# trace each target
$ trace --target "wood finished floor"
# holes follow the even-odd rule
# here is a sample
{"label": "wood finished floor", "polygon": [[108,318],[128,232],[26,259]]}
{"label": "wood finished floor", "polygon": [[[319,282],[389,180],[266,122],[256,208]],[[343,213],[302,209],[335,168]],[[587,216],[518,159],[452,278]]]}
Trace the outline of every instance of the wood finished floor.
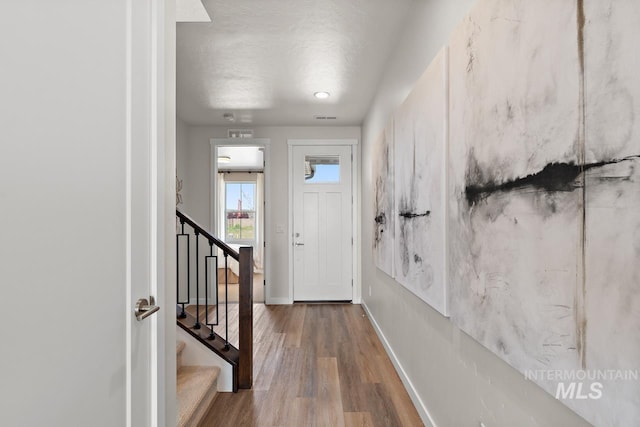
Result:
{"label": "wood finished floor", "polygon": [[254,307],[254,386],[252,390],[242,390],[237,393],[219,393],[203,421],[201,426],[243,426],[277,427],[325,426],[366,427],[423,426],[419,416],[361,306],[348,304],[318,305],[267,306],[259,304]]}

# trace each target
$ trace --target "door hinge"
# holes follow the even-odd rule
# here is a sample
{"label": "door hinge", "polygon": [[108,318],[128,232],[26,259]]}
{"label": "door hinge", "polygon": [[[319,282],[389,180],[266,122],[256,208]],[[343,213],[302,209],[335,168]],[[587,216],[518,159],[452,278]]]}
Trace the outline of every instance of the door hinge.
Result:
{"label": "door hinge", "polygon": [[266,241],[263,242],[263,247],[267,248],[266,247]]}
{"label": "door hinge", "polygon": [[266,280],[263,280],[263,286],[266,287]]}
{"label": "door hinge", "polygon": [[353,278],[351,281],[351,285],[353,288]]}

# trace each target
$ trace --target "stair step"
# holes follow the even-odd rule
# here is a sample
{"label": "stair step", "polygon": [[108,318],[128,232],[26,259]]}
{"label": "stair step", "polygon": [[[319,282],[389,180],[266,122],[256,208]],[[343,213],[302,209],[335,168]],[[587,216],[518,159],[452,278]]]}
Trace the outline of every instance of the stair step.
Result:
{"label": "stair step", "polygon": [[[228,281],[228,284],[238,284],[239,282],[239,276],[234,273],[231,269],[232,268],[228,268],[226,269],[227,275],[226,277]],[[218,283],[220,284],[224,284],[225,282],[225,268],[218,268]]]}
{"label": "stair step", "polygon": [[182,366],[179,370],[177,376],[177,395],[178,417],[178,426],[181,427],[191,426],[195,427],[207,412],[216,394],[217,388],[217,380],[220,370],[218,367],[203,366]]}
{"label": "stair step", "polygon": [[178,370],[181,368],[182,364],[182,353],[186,345],[187,344],[183,341],[178,341],[176,345],[176,365]]}

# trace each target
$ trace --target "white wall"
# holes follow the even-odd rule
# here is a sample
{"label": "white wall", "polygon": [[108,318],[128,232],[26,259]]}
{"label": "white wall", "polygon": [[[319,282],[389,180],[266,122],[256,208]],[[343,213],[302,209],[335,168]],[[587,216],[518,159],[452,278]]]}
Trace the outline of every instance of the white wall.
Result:
{"label": "white wall", "polygon": [[233,370],[230,364],[208,348],[195,338],[185,331],[179,326],[175,326],[176,337],[178,341],[183,341],[185,344],[182,354],[182,366],[214,366],[220,368],[220,372],[217,381],[217,392],[233,392]]}
{"label": "white wall", "polygon": [[[268,254],[271,258],[267,261],[270,268],[269,295],[273,300],[281,302],[289,299],[288,268],[288,238],[287,234],[289,217],[288,208],[288,139],[339,139],[354,138],[360,140],[360,127],[282,127],[254,127],[254,138],[270,138],[270,182],[271,194],[266,194],[268,207],[265,214],[270,230],[271,241],[267,242]],[[210,138],[227,138],[227,127],[195,126],[188,128],[187,148],[178,146],[179,160],[182,152],[186,157],[186,171],[183,175],[185,191],[183,196],[185,203],[184,211],[201,224],[209,226],[210,216]],[[276,233],[277,225],[282,225],[286,233]]]}
{"label": "white wall", "polygon": [[173,196],[175,191],[176,147],[176,84],[176,28],[174,7],[168,6],[165,10],[165,68],[164,72],[165,86],[165,130],[164,134],[165,146],[164,186],[165,190],[164,202],[167,206],[159,217],[159,224],[164,224],[164,242],[165,252],[158,257],[165,260],[163,277],[159,277],[160,281],[165,283],[163,298],[166,308],[158,317],[163,319],[164,327],[160,329],[159,341],[164,344],[165,373],[159,376],[159,386],[165,390],[164,413],[164,419],[159,417],[158,426],[173,425],[173,420],[177,420],[176,383],[176,359],[175,344],[176,340],[175,327],[176,323],[174,310],[168,308],[176,306],[176,296],[175,292],[176,282],[175,221],[173,211],[175,207],[175,200]]}
{"label": "white wall", "polygon": [[507,426],[580,426],[588,424],[567,408],[471,338],[459,330],[448,320],[376,268],[372,256],[373,187],[371,177],[371,151],[372,143],[441,47],[446,44],[451,31],[471,8],[473,0],[433,0],[416,2],[416,10],[412,15],[388,68],[363,125],[362,210],[363,214],[362,265],[363,301],[389,345],[411,384],[410,388],[420,401],[416,404],[426,420],[427,411],[436,426],[478,426],[481,420],[486,427]]}
{"label": "white wall", "polygon": [[183,203],[177,207],[182,211],[187,211],[188,207],[186,203],[188,199],[187,193],[187,189],[185,185],[185,178],[188,168],[187,158],[188,136],[188,125],[183,120],[178,117],[176,120],[176,172],[178,179],[183,180],[183,187],[180,193],[182,196]]}

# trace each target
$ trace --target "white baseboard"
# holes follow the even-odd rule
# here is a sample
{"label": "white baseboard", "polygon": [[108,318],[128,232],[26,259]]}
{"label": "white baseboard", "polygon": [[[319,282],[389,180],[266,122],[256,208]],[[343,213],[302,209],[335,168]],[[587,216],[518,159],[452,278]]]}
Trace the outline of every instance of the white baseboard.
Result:
{"label": "white baseboard", "polygon": [[[266,300],[265,304],[270,305],[290,305],[294,303],[290,298],[270,298]],[[360,298],[352,301],[352,304],[361,304]]]}
{"label": "white baseboard", "polygon": [[363,300],[361,304],[364,309],[384,347],[404,385],[422,420],[426,427],[437,427],[425,404],[420,398],[415,388],[395,354],[389,343],[372,314]]}
{"label": "white baseboard", "polygon": [[265,303],[265,304],[270,305],[289,305],[293,304],[293,302],[290,298],[286,297],[282,298],[268,298]]}

